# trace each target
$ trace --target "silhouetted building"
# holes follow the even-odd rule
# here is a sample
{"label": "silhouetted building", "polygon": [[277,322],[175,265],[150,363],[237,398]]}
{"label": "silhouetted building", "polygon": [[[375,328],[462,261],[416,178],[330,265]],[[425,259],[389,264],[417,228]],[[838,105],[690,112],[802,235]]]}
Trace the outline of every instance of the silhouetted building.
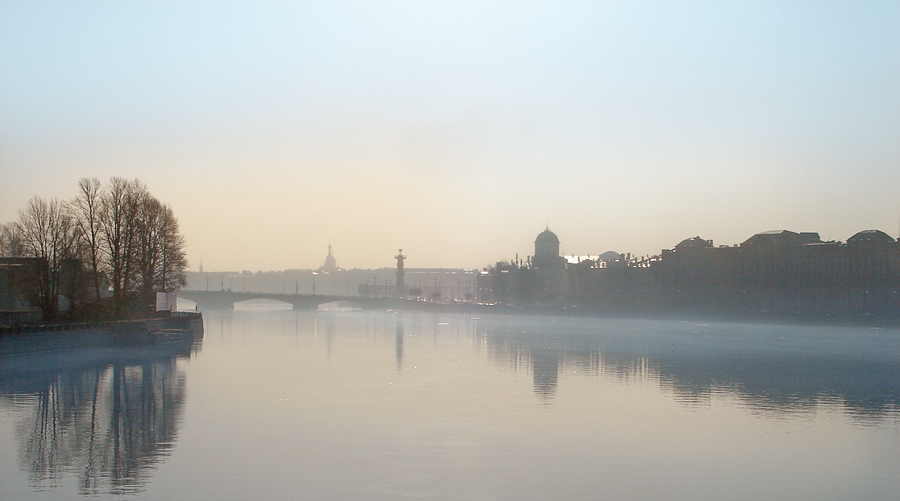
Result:
{"label": "silhouetted building", "polygon": [[561,307],[611,312],[676,312],[751,317],[843,318],[900,319],[900,243],[880,230],[865,230],[854,235],[845,242],[823,242],[817,233],[782,230],[759,233],[736,246],[714,246],[713,241],[696,236],[684,240],[657,256],[639,259],[628,254],[605,253],[596,259],[576,258],[568,261],[559,255],[559,240],[548,228],[535,240],[535,255],[524,261],[500,262],[482,272],[478,280],[478,300],[487,303],[501,303],[521,307]]}
{"label": "silhouetted building", "polygon": [[337,264],[336,260],[333,256],[332,251],[332,247],[329,242],[328,249],[328,255],[326,256],[324,264],[318,268],[318,272],[330,273],[334,273],[339,271],[343,271]]}
{"label": "silhouetted building", "polygon": [[41,265],[41,260],[34,258],[0,258],[0,326],[38,321],[43,316],[35,299],[36,293],[35,287],[28,287],[37,275]]}
{"label": "silhouetted building", "polygon": [[559,246],[560,243],[558,237],[547,228],[537,236],[534,243],[535,249],[535,253],[531,261],[533,266],[537,268],[547,268],[555,266],[562,262],[562,258],[560,257]]}
{"label": "silhouetted building", "polygon": [[89,286],[89,281],[92,277],[83,267],[80,260],[72,258],[62,260],[56,272],[50,271],[46,258],[34,258],[10,257],[0,259],[0,325],[14,325],[42,320],[72,313],[76,306],[83,307],[86,303],[97,300],[96,295]]}
{"label": "silhouetted building", "polygon": [[801,233],[782,230],[756,234],[738,246],[713,246],[711,241],[705,241],[697,237],[683,241],[671,250],[663,250],[657,271],[661,304],[668,309],[710,313],[786,317],[833,317],[844,318],[863,317],[900,318],[900,244],[880,230],[865,230],[853,236],[846,242],[822,242],[817,233]]}
{"label": "silhouetted building", "polygon": [[598,262],[605,263],[609,264],[617,262],[624,262],[625,256],[616,252],[612,251],[608,251],[601,254],[597,257]]}
{"label": "silhouetted building", "polygon": [[479,276],[477,283],[477,294],[480,302],[501,303],[527,307],[562,306],[567,291],[568,281],[566,260],[559,255],[559,241],[556,235],[547,228],[537,236],[535,243],[535,255],[527,258],[525,263],[515,259],[512,263],[498,262],[490,271],[486,270]]}

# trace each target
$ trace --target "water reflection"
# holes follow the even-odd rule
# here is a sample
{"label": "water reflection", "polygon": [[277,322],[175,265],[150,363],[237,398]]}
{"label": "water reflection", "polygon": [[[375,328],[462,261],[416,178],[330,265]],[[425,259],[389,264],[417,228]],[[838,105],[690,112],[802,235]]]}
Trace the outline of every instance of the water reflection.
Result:
{"label": "water reflection", "polygon": [[535,394],[547,403],[554,396],[560,383],[560,374],[576,376],[595,376],[626,383],[656,382],[686,405],[703,405],[716,395],[735,396],[754,411],[781,413],[809,412],[821,405],[838,404],[857,419],[881,418],[900,409],[900,331],[845,328],[726,324],[712,325],[665,322],[615,321],[596,319],[487,318],[477,323],[477,336],[482,338],[495,358],[515,370],[529,370],[533,375]]}
{"label": "water reflection", "polygon": [[[900,331],[889,329],[763,325],[759,324],[705,324],[692,322],[513,316],[481,316],[388,312],[286,312],[284,319],[295,337],[308,332],[323,341],[328,357],[345,342],[359,342],[360,336],[373,342],[389,344],[397,371],[404,372],[404,357],[413,357],[421,349],[436,350],[461,343],[491,358],[495,364],[513,372],[527,374],[532,381],[533,392],[540,402],[551,406],[558,392],[573,378],[596,378],[620,384],[648,384],[657,386],[687,407],[708,405],[715,397],[736,398],[739,404],[756,413],[794,414],[812,412],[822,405],[842,409],[858,420],[879,419],[900,409]],[[223,324],[234,320],[222,317]]]}
{"label": "water reflection", "polygon": [[556,393],[558,384],[559,362],[559,356],[557,352],[551,348],[535,347],[530,350],[530,357],[533,376],[534,392],[546,401]]}
{"label": "water reflection", "polygon": [[398,372],[402,370],[403,356],[403,345],[404,329],[403,316],[397,315],[395,328],[396,332],[396,358],[397,368]]}
{"label": "water reflection", "polygon": [[79,493],[90,495],[105,493],[116,495],[141,491],[153,466],[169,454],[175,439],[185,400],[185,377],[177,362],[178,358],[187,357],[195,347],[188,343],[154,348],[96,349],[57,354],[5,357],[0,364],[0,397],[6,406],[24,411],[16,429],[19,445],[20,466],[27,472],[30,485],[39,490],[59,486],[65,476],[76,475]]}

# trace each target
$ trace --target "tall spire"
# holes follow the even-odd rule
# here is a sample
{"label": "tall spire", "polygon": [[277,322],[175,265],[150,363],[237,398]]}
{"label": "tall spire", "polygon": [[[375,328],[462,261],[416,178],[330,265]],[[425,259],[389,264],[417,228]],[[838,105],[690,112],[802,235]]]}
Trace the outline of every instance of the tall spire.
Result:
{"label": "tall spire", "polygon": [[330,273],[341,271],[337,264],[336,260],[333,255],[332,246],[329,240],[328,253],[325,260],[323,265],[319,267],[318,271]]}

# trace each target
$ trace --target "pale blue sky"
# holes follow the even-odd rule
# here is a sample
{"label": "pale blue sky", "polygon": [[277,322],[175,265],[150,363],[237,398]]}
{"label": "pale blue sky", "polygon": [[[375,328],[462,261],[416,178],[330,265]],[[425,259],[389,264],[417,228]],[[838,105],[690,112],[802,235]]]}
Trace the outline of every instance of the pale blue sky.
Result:
{"label": "pale blue sky", "polygon": [[10,221],[31,195],[71,197],[80,177],[136,176],[175,208],[186,237],[192,268],[203,258],[205,269],[277,269],[318,267],[330,240],[345,267],[389,266],[399,246],[410,256],[407,266],[480,266],[533,251],[532,241],[548,219],[567,253],[598,254],[609,249],[649,255],[696,234],[729,245],[770,228],[820,232],[824,238],[843,240],[862,229],[879,228],[896,237],[900,220],[900,2],[264,2],[0,2],[0,221]]}

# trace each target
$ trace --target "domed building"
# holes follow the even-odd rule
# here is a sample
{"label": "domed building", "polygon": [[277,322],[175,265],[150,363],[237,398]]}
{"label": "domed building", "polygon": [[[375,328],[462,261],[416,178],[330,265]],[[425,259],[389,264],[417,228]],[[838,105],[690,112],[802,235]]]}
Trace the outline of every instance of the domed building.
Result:
{"label": "domed building", "polygon": [[546,228],[535,239],[535,253],[531,260],[532,272],[537,274],[533,277],[530,296],[540,305],[554,305],[561,306],[564,301],[568,286],[568,277],[566,261],[560,254],[559,248],[560,242],[555,233]]}
{"label": "domed building", "polygon": [[[651,268],[632,266],[626,255],[610,252],[603,254],[606,266],[600,266],[600,259],[591,258],[569,261],[560,253],[560,239],[547,226],[534,240],[534,254],[523,263],[518,259],[497,262],[495,266],[484,269],[477,279],[478,297],[480,302],[505,304],[524,308],[555,309],[570,307],[593,309],[635,308],[643,304],[645,293],[653,288]],[[616,265],[608,266],[612,261]]]}
{"label": "domed building", "polygon": [[329,242],[328,249],[328,254],[323,265],[318,268],[317,272],[330,273],[335,273],[339,271],[343,271],[337,264],[336,260],[332,254],[332,247]]}
{"label": "domed building", "polygon": [[852,246],[861,244],[866,245],[872,245],[887,244],[895,242],[894,239],[882,231],[878,230],[863,230],[848,238],[847,243]]}
{"label": "domed building", "polygon": [[537,236],[535,242],[535,253],[532,260],[533,266],[537,268],[547,268],[556,265],[564,264],[564,260],[560,255],[559,248],[560,242],[555,233],[547,228]]}

